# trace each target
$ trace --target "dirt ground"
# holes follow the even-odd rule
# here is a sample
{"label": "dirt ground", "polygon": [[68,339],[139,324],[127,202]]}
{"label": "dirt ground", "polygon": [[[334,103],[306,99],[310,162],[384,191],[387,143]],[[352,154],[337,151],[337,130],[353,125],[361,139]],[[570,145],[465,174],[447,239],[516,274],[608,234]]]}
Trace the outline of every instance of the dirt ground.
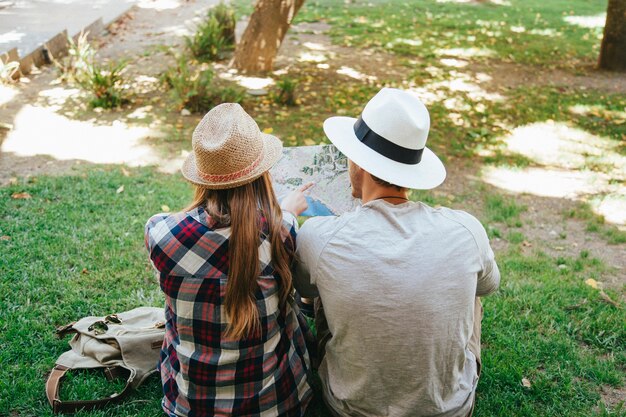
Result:
{"label": "dirt ground", "polygon": [[[172,57],[163,51],[162,45],[167,45],[176,50],[182,46],[183,36],[191,33],[194,23],[207,7],[207,3],[190,0],[179,2],[176,8],[132,10],[110,28],[110,34],[100,39],[99,56],[106,58],[119,59],[130,56],[140,57],[129,65],[128,71],[155,88],[155,80],[172,61]],[[566,217],[562,213],[575,207],[577,203],[574,199],[545,197],[522,193],[514,195],[517,203],[526,206],[527,210],[521,214],[522,228],[514,230],[522,232],[528,242],[522,249],[529,254],[539,250],[555,256],[577,256],[583,249],[612,267],[612,271],[602,278],[602,284],[621,291],[622,297],[626,299],[626,245],[610,245],[597,235],[586,231],[586,224],[582,221]],[[370,56],[366,60],[354,58],[354,50],[332,44],[327,33],[329,26],[324,23],[304,23],[292,28],[281,49],[275,65],[279,71],[304,60],[315,62],[337,72],[337,82],[341,82],[342,77],[360,77],[365,80],[397,78],[401,79],[406,70],[399,65],[396,56],[379,51],[363,51]],[[471,77],[483,72],[489,76],[489,90],[494,91],[523,85],[582,86],[612,93],[626,93],[626,76],[600,72],[590,69],[582,73],[573,74],[562,70],[546,70],[539,78],[535,69],[514,64],[497,62],[487,65],[473,65],[467,70]],[[47,67],[15,87],[15,98],[0,106],[0,138],[7,137],[16,115],[34,104],[47,105],[73,115],[72,102],[64,102],[57,105],[41,92],[55,89],[58,72],[52,67]],[[20,177],[65,174],[90,163],[78,158],[61,159],[43,155],[20,155],[16,152],[0,152],[0,184],[7,184]],[[464,194],[469,190],[475,190],[481,181],[481,169],[472,161],[455,160],[447,166],[448,176],[446,182],[434,192],[439,195],[452,196]],[[158,153],[152,154],[147,151],[120,161],[130,166],[156,164],[168,172],[174,172],[183,157],[171,158]],[[460,207],[452,203],[452,207],[479,214],[483,204],[482,196],[478,194],[464,199]],[[106,113],[88,121],[96,126],[114,123],[119,115]],[[128,113],[136,111],[139,105],[148,110],[159,105],[159,96],[156,92],[151,103],[135,103]],[[504,239],[495,238],[493,242],[495,250],[505,250],[508,244]],[[174,124],[180,123],[181,116],[174,115],[160,122]],[[137,146],[150,147],[152,142],[139,141]],[[486,187],[492,192],[507,193],[492,186]],[[240,21],[239,30],[246,24]]]}

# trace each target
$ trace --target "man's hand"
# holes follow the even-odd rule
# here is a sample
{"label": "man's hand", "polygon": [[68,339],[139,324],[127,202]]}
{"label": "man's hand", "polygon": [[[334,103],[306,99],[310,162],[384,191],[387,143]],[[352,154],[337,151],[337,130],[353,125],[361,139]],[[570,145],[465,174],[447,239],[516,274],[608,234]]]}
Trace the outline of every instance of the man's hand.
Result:
{"label": "man's hand", "polygon": [[305,192],[316,184],[314,182],[310,182],[299,187],[287,195],[282,201],[280,205],[282,210],[290,212],[296,216],[298,216],[308,208],[308,204],[305,197]]}

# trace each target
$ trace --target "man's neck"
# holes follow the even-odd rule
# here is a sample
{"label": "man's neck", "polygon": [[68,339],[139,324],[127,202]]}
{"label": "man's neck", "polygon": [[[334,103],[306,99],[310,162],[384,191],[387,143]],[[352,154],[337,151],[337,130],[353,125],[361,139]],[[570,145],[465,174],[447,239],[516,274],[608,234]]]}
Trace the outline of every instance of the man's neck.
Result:
{"label": "man's neck", "polygon": [[369,190],[363,190],[362,201],[363,205],[364,204],[371,201],[376,200],[382,199],[392,204],[400,204],[405,203],[408,199],[408,191],[399,191],[395,188],[377,187]]}

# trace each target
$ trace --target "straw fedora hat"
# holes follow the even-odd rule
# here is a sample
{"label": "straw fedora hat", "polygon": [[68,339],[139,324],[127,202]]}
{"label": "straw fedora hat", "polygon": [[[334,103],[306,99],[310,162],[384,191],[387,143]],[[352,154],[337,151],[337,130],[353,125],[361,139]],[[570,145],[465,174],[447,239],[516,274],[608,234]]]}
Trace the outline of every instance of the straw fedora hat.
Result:
{"label": "straw fedora hat", "polygon": [[278,138],[261,132],[257,124],[244,110],[238,103],[224,103],[213,108],[202,119],[194,131],[192,137],[193,152],[189,154],[181,169],[183,176],[192,183],[205,188],[216,189],[224,189],[237,187],[252,182],[273,166],[282,157],[282,143]]}
{"label": "straw fedora hat", "polygon": [[392,184],[413,189],[431,189],[441,184],[446,176],[445,167],[438,157],[425,146],[430,126],[430,120],[428,111],[422,102],[413,94],[399,89],[383,88],[369,101],[358,119],[347,117],[331,117],[324,122],[324,130],[326,135],[337,148],[352,161],[371,174]]}

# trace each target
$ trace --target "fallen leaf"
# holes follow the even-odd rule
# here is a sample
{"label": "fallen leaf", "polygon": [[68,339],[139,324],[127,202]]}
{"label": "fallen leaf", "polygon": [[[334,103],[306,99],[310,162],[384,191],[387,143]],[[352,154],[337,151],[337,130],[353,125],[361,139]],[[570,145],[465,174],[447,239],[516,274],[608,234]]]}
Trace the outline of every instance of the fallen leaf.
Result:
{"label": "fallen leaf", "polygon": [[595,289],[598,289],[598,284],[596,280],[591,278],[585,281],[585,283]]}
{"label": "fallen leaf", "polygon": [[122,174],[127,177],[129,177],[131,175],[129,171],[122,167],[121,170]]}
{"label": "fallen leaf", "polygon": [[117,194],[119,194],[123,192],[124,192],[124,185],[123,185],[119,187],[116,191]]}
{"label": "fallen leaf", "polygon": [[170,212],[170,210],[169,206],[165,205],[162,205],[161,208],[162,211],[165,212]]}
{"label": "fallen leaf", "polygon": [[11,240],[11,237],[6,235],[0,237],[0,241],[7,241]]}
{"label": "fallen leaf", "polygon": [[89,270],[88,272],[87,268],[83,268],[81,272],[81,274],[85,275],[89,274]]}
{"label": "fallen leaf", "polygon": [[271,134],[273,132],[273,128],[272,127],[268,127],[263,130],[263,133],[267,134]]}
{"label": "fallen leaf", "polygon": [[530,381],[526,378],[522,378],[522,382],[521,380],[523,386],[530,389],[531,385]]}
{"label": "fallen leaf", "polygon": [[600,295],[604,301],[618,308],[622,308],[621,307],[618,303],[613,300],[602,290],[600,290]]}
{"label": "fallen leaf", "polygon": [[10,196],[14,199],[31,199],[32,197],[29,193],[25,192],[21,192],[23,193],[15,193]]}

